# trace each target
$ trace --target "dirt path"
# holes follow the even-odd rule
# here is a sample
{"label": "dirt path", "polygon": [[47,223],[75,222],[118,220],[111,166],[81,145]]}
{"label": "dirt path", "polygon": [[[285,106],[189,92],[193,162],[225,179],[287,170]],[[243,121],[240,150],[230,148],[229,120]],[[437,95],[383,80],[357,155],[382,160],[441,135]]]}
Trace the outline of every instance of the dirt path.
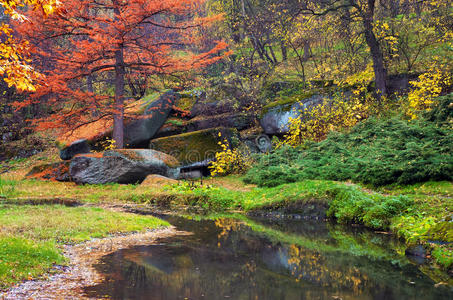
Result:
{"label": "dirt path", "polygon": [[57,267],[52,271],[56,274],[46,276],[39,280],[26,281],[0,294],[0,299],[6,300],[29,299],[88,299],[83,293],[83,288],[87,286],[91,286],[102,281],[103,277],[94,269],[93,265],[102,257],[117,250],[127,248],[138,245],[148,245],[153,244],[158,238],[164,238],[176,235],[187,235],[191,233],[177,231],[173,226],[168,228],[152,230],[142,233],[136,233],[100,239],[94,239],[84,243],[72,246],[64,246],[64,254],[69,260],[68,266],[62,267]]}

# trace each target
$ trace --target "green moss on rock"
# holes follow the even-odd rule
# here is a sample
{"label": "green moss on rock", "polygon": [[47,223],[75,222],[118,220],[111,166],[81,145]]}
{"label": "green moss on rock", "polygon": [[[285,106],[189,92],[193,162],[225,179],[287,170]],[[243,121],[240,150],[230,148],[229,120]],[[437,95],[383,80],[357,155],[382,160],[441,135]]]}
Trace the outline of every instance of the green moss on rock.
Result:
{"label": "green moss on rock", "polygon": [[215,153],[221,151],[222,149],[219,144],[219,142],[226,138],[230,144],[238,135],[237,130],[228,128],[219,127],[217,128],[209,129],[197,131],[166,137],[155,139],[150,142],[150,148],[159,151],[172,155],[185,164],[204,160],[213,157]]}

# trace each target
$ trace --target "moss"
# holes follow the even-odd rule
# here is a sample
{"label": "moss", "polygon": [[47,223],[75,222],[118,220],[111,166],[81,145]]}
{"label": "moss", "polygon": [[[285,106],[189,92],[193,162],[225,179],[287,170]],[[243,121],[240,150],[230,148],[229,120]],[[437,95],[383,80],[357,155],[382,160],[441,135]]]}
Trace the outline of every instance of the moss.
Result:
{"label": "moss", "polygon": [[336,86],[330,85],[319,87],[308,90],[301,89],[289,95],[283,95],[279,97],[274,101],[265,105],[262,109],[261,117],[274,108],[281,106],[281,111],[289,111],[294,103],[298,102],[316,95],[331,95],[337,91],[342,90]]}
{"label": "moss", "polygon": [[181,109],[184,110],[190,111],[192,109],[195,104],[197,100],[196,97],[193,97],[183,96],[176,102],[176,106]]}
{"label": "moss", "polygon": [[157,153],[140,152],[140,149],[118,149],[114,150],[111,150],[111,153],[116,153],[121,155],[130,160],[143,162],[147,159],[147,155],[149,158],[149,155],[153,158],[163,161],[167,166],[172,167],[174,168],[179,166],[180,164],[178,160],[174,157],[170,155],[163,153],[155,152]]}
{"label": "moss", "polygon": [[431,254],[439,265],[441,265],[442,268],[447,269],[453,266],[453,251],[445,246],[441,245],[435,245],[433,251],[432,249]]}
{"label": "moss", "polygon": [[[151,141],[150,146],[151,149],[157,150],[174,156],[183,163],[191,163],[204,160],[212,156],[217,152],[222,150],[218,143],[224,138],[226,138],[230,141],[232,137],[237,135],[237,130],[220,127],[218,128],[210,129],[181,134],[173,136],[155,139]],[[221,132],[221,138],[219,135]]]}
{"label": "moss", "polygon": [[126,149],[117,149],[111,151],[118,153],[122,155],[128,159],[135,161],[139,161],[142,162],[144,161],[144,157],[143,157],[136,152],[138,151]]}
{"label": "moss", "polygon": [[453,222],[451,221],[444,221],[436,224],[431,228],[428,230],[427,235],[428,236],[433,240],[449,242],[449,243],[453,243]]}
{"label": "moss", "polygon": [[174,118],[170,118],[168,119],[167,119],[164,125],[168,124],[180,127],[184,126],[185,121],[184,119]]}
{"label": "moss", "polygon": [[262,115],[266,114],[268,112],[274,108],[279,107],[281,107],[282,112],[283,111],[289,111],[294,103],[301,101],[308,98],[312,97],[316,93],[313,91],[310,91],[303,93],[296,96],[279,98],[279,99],[266,105],[262,108]]}

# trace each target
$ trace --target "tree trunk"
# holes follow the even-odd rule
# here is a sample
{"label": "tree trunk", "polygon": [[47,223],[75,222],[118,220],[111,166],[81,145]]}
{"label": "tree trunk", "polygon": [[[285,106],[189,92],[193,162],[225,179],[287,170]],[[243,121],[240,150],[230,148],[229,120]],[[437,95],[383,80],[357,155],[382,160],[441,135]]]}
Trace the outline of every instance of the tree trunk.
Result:
{"label": "tree trunk", "polygon": [[120,44],[120,49],[115,52],[115,94],[114,115],[113,138],[115,141],[116,148],[124,148],[124,101],[125,79],[124,81],[125,73],[124,61],[123,52],[123,48]]}
{"label": "tree trunk", "polygon": [[92,93],[94,92],[93,85],[93,77],[91,74],[87,76],[86,80],[87,88],[87,92]]}
{"label": "tree trunk", "polygon": [[280,45],[282,56],[282,61],[286,61],[287,59],[287,48],[284,41],[282,40],[280,41]]}
{"label": "tree trunk", "polygon": [[363,23],[365,31],[365,39],[370,51],[373,63],[373,68],[375,76],[376,92],[378,101],[380,101],[381,97],[386,95],[388,93],[387,86],[387,71],[385,68],[383,56],[382,51],[379,44],[373,31],[373,24],[372,26],[374,11],[374,0],[368,0],[368,9],[363,17]]}
{"label": "tree trunk", "polygon": [[[114,122],[113,127],[113,138],[115,142],[115,147],[119,149],[124,148],[124,102],[125,80],[124,52],[124,51],[122,42],[118,43],[118,48],[115,52],[115,97],[113,119]],[[118,0],[113,1],[114,7],[115,19],[118,20],[121,13],[119,5]]]}

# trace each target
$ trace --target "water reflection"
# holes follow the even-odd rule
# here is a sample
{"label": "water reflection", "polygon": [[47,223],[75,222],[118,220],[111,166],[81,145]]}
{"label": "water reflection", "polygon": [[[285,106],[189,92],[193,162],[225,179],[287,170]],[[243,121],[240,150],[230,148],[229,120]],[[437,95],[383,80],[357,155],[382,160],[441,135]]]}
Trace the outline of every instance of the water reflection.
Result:
{"label": "water reflection", "polygon": [[323,222],[293,221],[270,222],[265,220],[241,221],[229,218],[221,218],[214,221],[196,221],[179,218],[168,220],[181,230],[192,231],[194,235],[162,239],[158,245],[142,246],[116,252],[105,257],[97,267],[107,278],[102,284],[86,289],[87,296],[99,297],[105,295],[117,299],[447,299],[453,296],[452,291],[446,287],[435,288],[433,282],[393,249],[398,249],[398,242],[388,237],[358,229],[348,232],[337,226]]}

